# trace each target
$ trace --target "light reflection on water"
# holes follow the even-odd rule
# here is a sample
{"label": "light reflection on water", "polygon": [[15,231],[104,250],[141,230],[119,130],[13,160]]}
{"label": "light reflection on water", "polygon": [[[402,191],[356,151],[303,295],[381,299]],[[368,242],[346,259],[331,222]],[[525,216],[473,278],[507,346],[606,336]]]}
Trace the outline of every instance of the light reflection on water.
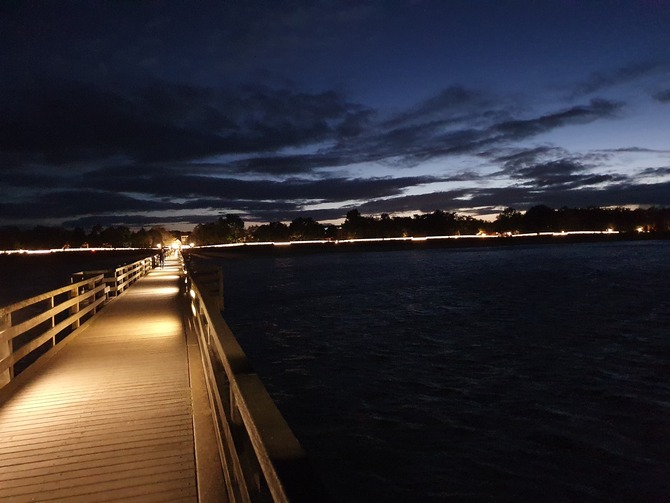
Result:
{"label": "light reflection on water", "polygon": [[338,501],[655,501],[669,495],[670,451],[670,268],[667,242],[475,249],[309,254],[296,256],[254,257],[223,261],[226,286],[226,318],[269,389]]}

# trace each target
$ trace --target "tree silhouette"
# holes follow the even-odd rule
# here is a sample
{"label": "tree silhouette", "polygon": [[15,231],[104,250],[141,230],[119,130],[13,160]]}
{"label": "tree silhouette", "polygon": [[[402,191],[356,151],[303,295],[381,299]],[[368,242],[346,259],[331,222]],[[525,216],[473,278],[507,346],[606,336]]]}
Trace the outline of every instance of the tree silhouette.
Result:
{"label": "tree silhouette", "polygon": [[525,214],[523,219],[526,232],[541,232],[557,230],[555,227],[557,222],[555,210],[545,205],[538,205],[530,208]]}
{"label": "tree silhouette", "polygon": [[289,226],[290,236],[291,240],[308,240],[323,239],[325,236],[325,229],[323,225],[315,221],[310,217],[305,218],[301,217],[293,220]]}

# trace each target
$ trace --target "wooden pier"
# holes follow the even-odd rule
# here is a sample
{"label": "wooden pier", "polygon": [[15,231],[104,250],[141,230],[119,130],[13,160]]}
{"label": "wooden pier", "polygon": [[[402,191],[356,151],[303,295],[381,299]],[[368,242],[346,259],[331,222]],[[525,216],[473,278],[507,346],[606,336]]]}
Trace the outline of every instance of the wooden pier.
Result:
{"label": "wooden pier", "polygon": [[[304,471],[304,454],[264,390],[254,389],[259,402],[249,405],[242,396],[231,406],[231,393],[239,395],[234,375],[228,379],[222,367],[208,360],[209,349],[201,352],[197,333],[187,326],[217,325],[207,313],[207,321],[188,301],[204,305],[209,301],[185,292],[183,269],[178,258],[171,258],[163,269],[152,269],[133,286],[111,301],[99,312],[0,391],[0,502],[106,502],[311,501],[318,489],[309,470]],[[245,439],[245,451],[256,452],[253,473],[244,474],[246,461],[238,461],[239,438]],[[215,341],[218,335],[208,328],[207,337]],[[230,422],[223,417],[232,406]],[[245,381],[252,375],[245,364]],[[300,468],[276,466],[287,462]],[[216,382],[207,383],[208,372]],[[192,311],[190,322],[183,314]],[[216,413],[216,403],[225,405]]]}

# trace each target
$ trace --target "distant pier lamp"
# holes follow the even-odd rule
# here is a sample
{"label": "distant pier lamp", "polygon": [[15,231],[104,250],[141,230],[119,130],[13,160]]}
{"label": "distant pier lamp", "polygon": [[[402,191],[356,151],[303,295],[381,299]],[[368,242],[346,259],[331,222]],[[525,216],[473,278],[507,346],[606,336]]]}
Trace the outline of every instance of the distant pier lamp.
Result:
{"label": "distant pier lamp", "polygon": [[177,250],[181,249],[182,244],[180,240],[179,239],[175,239],[171,246],[171,247],[173,250]]}

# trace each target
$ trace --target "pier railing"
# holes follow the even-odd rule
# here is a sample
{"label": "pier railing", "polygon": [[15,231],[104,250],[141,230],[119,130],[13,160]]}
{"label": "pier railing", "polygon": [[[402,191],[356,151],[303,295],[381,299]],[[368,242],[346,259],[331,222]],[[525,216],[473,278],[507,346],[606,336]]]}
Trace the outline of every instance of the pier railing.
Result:
{"label": "pier railing", "polygon": [[156,257],[148,257],[138,261],[107,270],[82,271],[72,274],[72,281],[85,279],[99,274],[103,274],[105,283],[109,288],[109,296],[116,296],[120,294],[147,273],[157,264]]}
{"label": "pier railing", "polygon": [[104,305],[110,295],[118,295],[150,270],[152,266],[152,257],[110,270],[77,272],[71,276],[71,284],[4,307],[0,308],[0,388],[10,383],[19,373],[44,355],[60,347],[67,336],[74,332],[95,315]]}
{"label": "pier railing", "polygon": [[254,372],[244,352],[222,316],[222,282],[220,270],[192,270],[189,265],[187,276],[189,307],[188,328],[197,333],[218,443],[218,447],[230,502],[301,502],[328,501],[304,451],[259,378]]}

